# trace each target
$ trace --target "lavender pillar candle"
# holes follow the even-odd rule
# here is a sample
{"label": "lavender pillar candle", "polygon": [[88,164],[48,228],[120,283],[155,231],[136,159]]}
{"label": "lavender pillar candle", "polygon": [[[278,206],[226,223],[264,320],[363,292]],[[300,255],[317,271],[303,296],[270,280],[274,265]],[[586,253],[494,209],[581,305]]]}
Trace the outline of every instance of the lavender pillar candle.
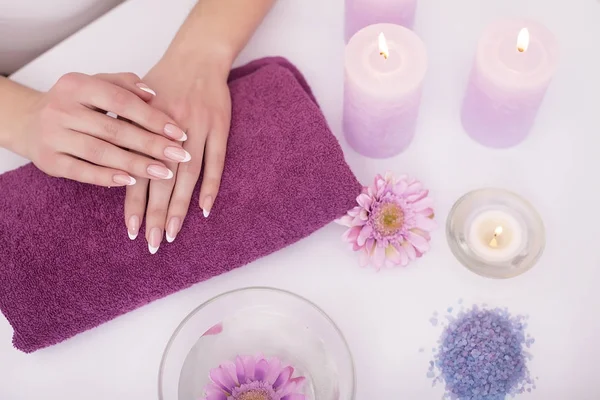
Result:
{"label": "lavender pillar candle", "polygon": [[420,102],[423,81],[427,67],[427,57],[424,44],[415,33],[404,27],[392,24],[376,24],[364,28],[354,35],[346,47],[345,54],[345,73],[343,119],[343,130],[348,143],[359,153],[368,157],[385,158],[393,156],[404,150],[410,143],[414,135]]}
{"label": "lavender pillar candle", "polygon": [[404,26],[410,28],[413,26],[417,4],[417,0],[345,0],[345,39],[347,43],[353,35],[361,29],[372,24],[383,23],[391,23]]}
{"label": "lavender pillar candle", "polygon": [[555,70],[558,59],[558,47],[555,37],[547,28],[533,21],[515,19],[498,21],[487,28],[479,42],[476,57],[462,109],[462,122],[465,129],[472,138],[486,146],[500,148],[516,145],[526,137],[532,128],[536,115]]}

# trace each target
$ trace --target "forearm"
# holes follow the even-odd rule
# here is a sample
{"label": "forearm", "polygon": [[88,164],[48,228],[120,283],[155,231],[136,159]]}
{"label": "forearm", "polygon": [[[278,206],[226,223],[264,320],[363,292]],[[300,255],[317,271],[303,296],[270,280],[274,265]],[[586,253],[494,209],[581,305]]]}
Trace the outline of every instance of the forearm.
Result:
{"label": "forearm", "polygon": [[31,107],[38,97],[39,92],[21,85],[6,78],[0,76],[0,147],[6,148],[21,155],[25,155],[25,149],[20,145],[19,136],[23,133],[26,117]]}
{"label": "forearm", "polygon": [[194,68],[205,66],[216,67],[227,75],[232,64],[239,53],[244,47],[273,4],[276,0],[199,0],[175,37],[165,56],[167,58],[172,57],[179,60],[183,60],[188,65]]}

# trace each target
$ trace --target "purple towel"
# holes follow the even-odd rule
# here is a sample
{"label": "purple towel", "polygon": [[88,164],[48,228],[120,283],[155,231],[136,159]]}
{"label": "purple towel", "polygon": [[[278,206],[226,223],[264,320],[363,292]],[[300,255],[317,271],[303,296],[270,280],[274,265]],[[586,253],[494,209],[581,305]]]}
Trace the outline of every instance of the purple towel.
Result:
{"label": "purple towel", "polygon": [[[129,241],[123,219],[124,189],[96,187],[47,176],[31,164],[0,176],[0,309],[14,328],[13,345],[24,352],[31,352],[57,343],[152,301],[238,267],[283,248],[305,237],[343,214],[353,206],[361,187],[344,160],[340,146],[331,132],[305,80],[292,64],[282,58],[270,58],[257,61],[232,71],[229,83],[233,102],[232,125],[221,189],[209,218],[205,219],[197,206],[191,206],[183,227],[174,244],[163,242],[157,255],[149,255],[143,231],[137,240]],[[198,184],[193,198],[198,198]]]}

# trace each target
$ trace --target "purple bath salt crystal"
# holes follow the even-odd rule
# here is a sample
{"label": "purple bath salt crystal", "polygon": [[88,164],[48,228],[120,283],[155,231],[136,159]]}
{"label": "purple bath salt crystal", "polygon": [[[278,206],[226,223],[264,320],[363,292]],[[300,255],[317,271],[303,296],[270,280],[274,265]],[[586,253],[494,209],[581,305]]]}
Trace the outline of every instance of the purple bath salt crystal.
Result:
{"label": "purple bath salt crystal", "polygon": [[507,395],[529,392],[535,388],[534,381],[530,376],[526,363],[530,356],[525,350],[531,346],[535,340],[524,332],[526,326],[524,322],[527,318],[520,316],[511,316],[507,309],[488,309],[475,306],[465,311],[459,311],[458,315],[452,319],[442,333],[438,348],[431,363],[427,376],[433,378],[432,366],[435,366],[440,375],[433,379],[446,383],[446,399],[467,400],[504,400]]}

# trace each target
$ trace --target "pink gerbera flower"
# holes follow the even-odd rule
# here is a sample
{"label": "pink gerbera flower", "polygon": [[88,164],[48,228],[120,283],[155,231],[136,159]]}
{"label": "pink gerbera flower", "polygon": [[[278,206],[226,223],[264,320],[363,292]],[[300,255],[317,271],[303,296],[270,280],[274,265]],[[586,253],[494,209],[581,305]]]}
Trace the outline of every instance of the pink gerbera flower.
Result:
{"label": "pink gerbera flower", "polygon": [[373,186],[364,188],[362,193],[357,198],[358,206],[351,210],[337,222],[349,228],[343,235],[344,240],[350,242],[354,251],[360,252],[360,265],[365,266],[371,264],[378,270],[384,266],[406,265],[413,260],[429,250],[430,232],[438,226],[433,220],[434,213],[432,200],[428,196],[428,192],[419,181],[403,176],[396,179],[388,172],[384,177],[376,175]]}
{"label": "pink gerbera flower", "polygon": [[205,387],[205,396],[199,400],[305,400],[305,396],[299,393],[305,381],[305,377],[298,377],[292,378],[294,368],[290,366],[283,367],[281,361],[276,358],[267,359],[260,355],[258,356],[237,356],[234,362],[229,361],[210,371],[211,382]]}

